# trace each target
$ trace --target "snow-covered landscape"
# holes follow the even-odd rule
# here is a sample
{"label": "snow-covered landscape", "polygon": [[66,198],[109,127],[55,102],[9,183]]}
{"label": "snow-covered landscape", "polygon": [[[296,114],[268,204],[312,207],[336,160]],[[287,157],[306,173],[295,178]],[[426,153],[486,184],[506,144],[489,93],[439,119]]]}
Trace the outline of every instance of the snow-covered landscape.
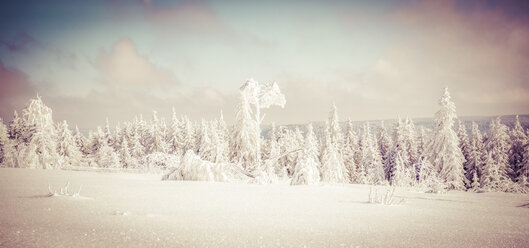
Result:
{"label": "snow-covered landscape", "polygon": [[[452,191],[445,194],[428,194],[405,188],[396,188],[394,197],[397,201],[404,200],[403,204],[389,205],[369,203],[369,189],[378,189],[379,194],[385,194],[387,187],[352,184],[326,184],[291,187],[287,182],[271,185],[181,181],[161,181],[159,175],[127,173],[112,173],[58,170],[2,169],[0,175],[0,208],[3,212],[0,216],[0,246],[7,247],[368,247],[525,247],[529,241],[529,199],[527,195],[499,193],[479,193]],[[69,181],[72,194],[83,184],[80,197],[58,196],[48,196],[48,184],[57,189],[64,186]]]}
{"label": "snow-covered landscape", "polygon": [[468,247],[529,247],[529,14],[529,5],[518,1],[437,0],[429,1],[272,1],[161,0],[115,1],[10,0],[0,5],[0,247]]}

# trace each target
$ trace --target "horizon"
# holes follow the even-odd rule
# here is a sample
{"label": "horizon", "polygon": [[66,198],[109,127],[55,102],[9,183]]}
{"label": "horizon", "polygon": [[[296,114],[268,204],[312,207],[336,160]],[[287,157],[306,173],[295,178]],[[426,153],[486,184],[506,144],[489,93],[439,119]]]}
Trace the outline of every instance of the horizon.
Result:
{"label": "horizon", "polygon": [[129,121],[138,114],[148,118],[154,109],[162,116],[169,116],[172,108],[194,120],[218,118],[221,110],[228,124],[234,121],[240,85],[251,77],[262,83],[277,82],[286,99],[285,109],[274,107],[264,110],[266,124],[273,122],[281,125],[319,121],[326,119],[331,104],[336,103],[340,116],[356,121],[393,119],[400,115],[416,119],[433,117],[438,108],[437,102],[445,86],[449,88],[459,116],[529,115],[529,76],[526,72],[529,61],[529,4],[518,1],[391,1],[383,3],[370,3],[339,1],[295,1],[286,3],[271,1],[254,3],[210,1],[99,1],[81,2],[56,0],[43,3],[39,1],[6,3],[0,14],[0,118],[10,121],[14,110],[21,110],[27,101],[39,92],[47,106],[54,109],[54,120],[64,120],[83,129],[92,129],[109,119],[113,123]]}

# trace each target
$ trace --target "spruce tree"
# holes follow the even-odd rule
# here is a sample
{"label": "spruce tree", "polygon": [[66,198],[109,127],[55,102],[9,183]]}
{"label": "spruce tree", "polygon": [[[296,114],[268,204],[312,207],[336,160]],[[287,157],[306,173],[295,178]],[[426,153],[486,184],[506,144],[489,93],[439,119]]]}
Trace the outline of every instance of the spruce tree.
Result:
{"label": "spruce tree", "polygon": [[465,189],[465,180],[463,164],[464,162],[464,157],[459,147],[459,141],[456,133],[453,129],[454,121],[457,118],[455,105],[452,101],[447,88],[445,88],[442,96],[439,101],[440,109],[435,116],[435,124],[431,139],[427,145],[425,151],[425,157],[428,158],[434,167],[439,173],[439,177],[448,189],[462,190]]}
{"label": "spruce tree", "polygon": [[528,144],[528,139],[520,123],[518,115],[516,116],[516,120],[513,128],[510,132],[511,147],[509,151],[509,163],[511,167],[512,171],[512,177],[513,179],[517,178],[520,174],[520,170],[522,167],[522,162],[524,158],[524,145]]}

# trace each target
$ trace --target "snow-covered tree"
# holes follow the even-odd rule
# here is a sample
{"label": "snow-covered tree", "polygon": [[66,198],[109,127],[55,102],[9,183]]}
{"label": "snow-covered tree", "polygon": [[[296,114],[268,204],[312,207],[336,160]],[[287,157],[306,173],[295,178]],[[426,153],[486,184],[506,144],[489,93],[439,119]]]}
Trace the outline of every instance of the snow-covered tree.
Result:
{"label": "snow-covered tree", "polygon": [[409,166],[414,167],[418,161],[419,157],[418,150],[418,146],[416,134],[415,126],[412,119],[408,118],[406,118],[404,128],[404,139],[406,143],[406,148],[407,156],[409,160]]}
{"label": "snow-covered tree", "polygon": [[212,141],[214,152],[214,161],[212,162],[219,163],[223,163],[228,162],[229,156],[229,141],[228,141],[220,128],[220,123],[217,119],[216,121],[210,123],[211,143]]}
{"label": "snow-covered tree", "polygon": [[81,152],[77,146],[69,128],[67,121],[62,121],[58,126],[57,131],[58,129],[57,142],[57,150],[63,164],[68,165],[78,166],[82,165],[82,156]]}
{"label": "snow-covered tree", "polygon": [[470,187],[472,191],[477,192],[481,188],[480,184],[480,180],[478,176],[477,171],[474,171],[473,174],[471,182],[471,187]]}
{"label": "snow-covered tree", "polygon": [[481,178],[481,187],[487,189],[496,191],[510,191],[511,181],[510,175],[512,171],[508,162],[508,152],[510,148],[509,143],[509,137],[507,133],[507,127],[501,123],[501,119],[499,117],[491,121],[490,128],[490,136],[486,143],[487,155],[482,171]]}
{"label": "snow-covered tree", "polygon": [[516,116],[516,120],[513,128],[510,132],[511,147],[509,151],[509,162],[513,172],[512,175],[512,179],[517,178],[520,174],[521,165],[524,158],[524,145],[528,144],[528,139],[520,123],[518,115]]}
{"label": "snow-covered tree", "polygon": [[201,124],[200,133],[200,137],[201,135],[199,146],[199,150],[198,154],[202,160],[211,161],[209,162],[214,162],[216,158],[215,149],[214,145],[211,140],[210,126],[209,125],[205,120],[202,120]]}
{"label": "snow-covered tree", "polygon": [[180,157],[183,156],[184,151],[185,129],[185,123],[177,118],[176,112],[174,108],[173,107],[170,128],[168,148],[169,152],[176,155]]}
{"label": "snow-covered tree", "polygon": [[98,167],[109,168],[119,168],[120,166],[120,160],[118,155],[114,150],[113,148],[108,145],[108,141],[106,141],[105,136],[101,137],[102,141],[98,150],[97,149],[96,158],[96,163],[100,166]]}
{"label": "snow-covered tree", "polygon": [[527,181],[527,178],[529,178],[529,144],[526,144],[524,147],[523,158],[522,162],[521,162],[519,171],[519,175],[517,179],[518,182],[523,182]]}
{"label": "snow-covered tree", "polygon": [[481,170],[485,162],[486,156],[485,148],[482,135],[480,131],[477,123],[473,122],[472,125],[470,141],[470,152],[468,160],[465,164],[466,167],[465,170],[467,180],[474,182],[474,173],[479,178],[481,174]]}
{"label": "snow-covered tree", "polygon": [[280,149],[280,154],[284,155],[278,160],[279,168],[277,174],[281,177],[289,177],[293,174],[297,161],[298,156],[297,152],[292,152],[298,150],[302,148],[303,144],[302,142],[300,145],[297,133],[291,130],[283,126],[279,128],[278,137],[278,142]]}
{"label": "snow-covered tree", "polygon": [[150,145],[150,150],[149,148],[150,153],[158,152],[161,153],[168,153],[168,146],[165,141],[165,137],[163,120],[158,119],[156,111],[153,111],[153,118],[150,132],[151,134],[152,139]]}
{"label": "snow-covered tree", "polygon": [[388,162],[389,162],[388,158],[390,154],[390,151],[393,146],[392,140],[388,133],[383,121],[382,120],[381,124],[378,140],[379,149],[381,156],[383,164],[384,170],[387,176],[387,171],[389,171],[389,167]]}
{"label": "snow-covered tree", "polygon": [[195,151],[196,152],[198,150],[196,146],[196,135],[194,126],[187,116],[183,116],[184,130],[184,151],[191,150]]}
{"label": "snow-covered tree", "polygon": [[414,186],[416,181],[415,170],[415,169],[416,168],[405,165],[403,160],[399,153],[397,153],[395,161],[395,165],[391,182],[392,187],[393,186],[406,187]]}
{"label": "snow-covered tree", "polygon": [[[465,172],[467,175],[466,171],[469,167],[469,165],[471,157],[471,147],[469,139],[464,124],[460,121],[462,120],[458,119],[457,124],[457,134],[459,142],[459,144],[458,145],[465,159],[465,161],[463,164],[464,170],[465,168]],[[472,186],[470,185],[471,181],[470,180],[466,180],[467,184],[468,182],[468,187]],[[469,179],[468,176],[467,179]]]}
{"label": "snow-covered tree", "polygon": [[12,155],[13,151],[12,144],[11,140],[9,138],[8,129],[6,125],[4,124],[2,119],[0,117],[0,167],[5,167],[9,166],[8,158]]}
{"label": "snow-covered tree", "polygon": [[131,155],[129,148],[129,145],[127,139],[123,139],[119,152],[119,159],[120,163],[123,168],[132,168],[136,166],[136,164],[135,160]]}
{"label": "snow-covered tree", "polygon": [[318,158],[319,157],[317,145],[313,130],[313,126],[309,123],[307,126],[307,133],[304,142],[303,150],[301,156],[297,161],[291,182],[291,185],[308,184],[315,184],[319,183],[320,179],[320,174],[319,169],[321,165]]}
{"label": "snow-covered tree", "polygon": [[348,173],[348,178],[350,182],[355,183],[359,183],[360,176],[357,168],[360,164],[360,160],[358,159],[361,155],[360,148],[358,142],[358,138],[355,131],[351,120],[348,120],[346,132],[344,138],[344,146],[342,151],[343,155],[344,161],[345,166]]}
{"label": "snow-covered tree", "polygon": [[344,183],[348,182],[347,177],[347,172],[343,160],[342,156],[337,150],[336,146],[332,143],[331,126],[329,122],[326,122],[325,135],[325,140],[324,147],[321,160],[321,182],[338,183]]}
{"label": "snow-covered tree", "polygon": [[431,139],[430,140],[426,147],[424,156],[428,158],[433,165],[435,169],[439,172],[439,176],[448,189],[462,190],[465,189],[465,181],[463,164],[464,162],[464,157],[459,147],[459,141],[456,133],[453,129],[454,119],[457,118],[455,105],[452,101],[447,88],[445,88],[442,96],[439,102],[441,109],[435,114],[435,124]]}
{"label": "snow-covered tree", "polygon": [[[22,124],[20,128],[23,130],[22,137],[28,135],[28,130],[34,130],[30,139],[25,142],[25,149],[21,149],[25,155],[19,157],[22,159],[29,158],[18,165],[22,167],[39,168],[56,168],[60,167],[60,159],[57,152],[56,135],[56,131],[52,116],[52,110],[44,104],[39,96],[35,99],[31,99],[25,108],[23,108],[21,122]],[[34,154],[27,154],[29,153],[36,153]]]}
{"label": "snow-covered tree", "polygon": [[361,146],[362,158],[361,166],[365,169],[367,181],[370,184],[385,184],[386,182],[385,175],[380,154],[378,147],[374,138],[370,130],[369,122],[365,122],[363,129],[363,134],[361,142]]}
{"label": "snow-covered tree", "polygon": [[240,88],[240,103],[233,132],[232,149],[233,153],[232,160],[241,163],[247,171],[252,171],[260,169],[261,165],[261,138],[260,125],[262,121],[261,113],[261,109],[265,109],[275,105],[283,107],[286,101],[284,96],[280,91],[277,83],[267,84],[261,84],[252,79],[248,79]]}

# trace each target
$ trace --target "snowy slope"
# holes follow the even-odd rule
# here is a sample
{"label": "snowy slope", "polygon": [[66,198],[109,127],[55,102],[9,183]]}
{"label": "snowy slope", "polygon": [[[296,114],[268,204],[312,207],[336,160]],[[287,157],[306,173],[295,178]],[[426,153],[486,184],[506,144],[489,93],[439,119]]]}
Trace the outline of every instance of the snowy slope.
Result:
{"label": "snowy slope", "polygon": [[[260,185],[175,181],[161,181],[159,175],[54,170],[0,169],[0,247],[279,247],[389,247],[525,247],[529,242],[529,196],[503,193],[484,193],[450,192],[444,195],[428,194],[397,189],[395,197],[406,199],[405,204],[389,206],[367,203],[369,186],[362,185],[291,186],[287,184],[273,185]],[[54,189],[59,187],[70,180],[70,188],[76,190],[82,183],[83,189],[79,198],[61,196],[47,197],[49,182]]]}

